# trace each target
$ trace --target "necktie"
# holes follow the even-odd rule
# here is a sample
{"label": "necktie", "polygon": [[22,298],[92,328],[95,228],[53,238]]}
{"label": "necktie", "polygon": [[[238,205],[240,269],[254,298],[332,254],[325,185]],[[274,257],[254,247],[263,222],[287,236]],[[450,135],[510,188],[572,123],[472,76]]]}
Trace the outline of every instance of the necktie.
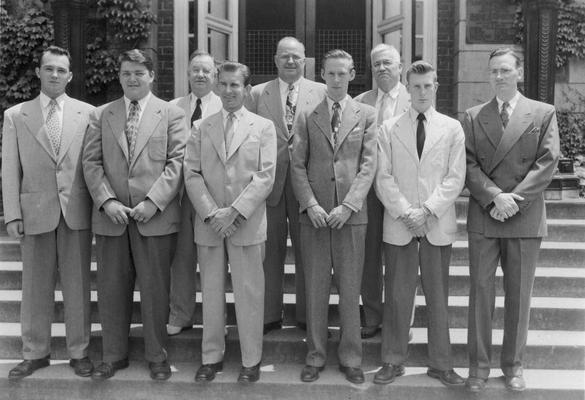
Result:
{"label": "necktie", "polygon": [[136,144],[136,140],[138,129],[140,107],[137,101],[135,100],[130,102],[128,117],[126,123],[125,129],[125,133],[127,138],[129,159],[131,161],[133,158]]}
{"label": "necktie", "polygon": [[49,104],[49,108],[46,121],[46,126],[50,142],[55,155],[59,154],[61,136],[61,132],[58,114],[57,113],[57,103],[55,99],[51,99]]}
{"label": "necktie", "polygon": [[335,145],[337,141],[337,137],[339,129],[341,122],[341,117],[340,113],[341,109],[340,105],[338,102],[334,102],[333,107],[332,105],[333,115],[331,122],[332,136],[333,142]]}
{"label": "necktie", "polygon": [[501,113],[500,114],[504,128],[506,128],[507,124],[508,124],[509,120],[508,108],[509,104],[508,102],[504,102],[502,105]]}
{"label": "necktie", "polygon": [[388,108],[389,102],[389,93],[384,93],[378,111],[377,124],[378,126],[382,125],[385,119],[386,109]]}
{"label": "necktie", "polygon": [[235,116],[233,112],[229,112],[231,113],[228,113],[227,120],[224,131],[225,146],[226,150],[226,155],[228,154],[229,148],[234,135],[234,120]]}
{"label": "necktie", "polygon": [[295,114],[296,110],[296,106],[298,94],[295,90],[294,85],[290,84],[288,88],[288,93],[286,101],[285,119],[288,131],[291,132],[293,124]]}
{"label": "necktie", "polygon": [[425,122],[425,116],[423,113],[419,113],[417,117],[418,122],[417,131],[417,152],[420,160],[421,155],[423,151],[426,134],[425,133],[424,120]]}
{"label": "necktie", "polygon": [[193,122],[200,119],[202,115],[201,104],[201,99],[199,98],[197,98],[196,102],[196,106],[194,112],[192,113],[191,120],[191,124],[192,126]]}

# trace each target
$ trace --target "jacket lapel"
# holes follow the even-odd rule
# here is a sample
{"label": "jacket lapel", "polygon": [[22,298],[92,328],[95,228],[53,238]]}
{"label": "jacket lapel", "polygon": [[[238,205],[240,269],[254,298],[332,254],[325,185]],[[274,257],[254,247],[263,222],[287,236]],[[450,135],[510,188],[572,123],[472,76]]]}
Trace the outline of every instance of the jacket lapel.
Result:
{"label": "jacket lapel", "polygon": [[342,114],[342,120],[335,145],[335,149],[334,152],[337,152],[343,142],[348,135],[358,123],[361,115],[361,110],[359,106],[352,100],[348,100],[345,108]]}
{"label": "jacket lapel", "polygon": [[428,122],[427,126],[431,127],[432,124],[432,129],[427,129],[423,151],[420,158],[420,162],[422,163],[427,155],[432,152],[435,145],[444,137],[445,131],[441,122],[437,120],[435,112],[433,112],[429,121]]}
{"label": "jacket lapel", "polygon": [[417,165],[418,165],[420,161],[417,153],[416,146],[415,132],[413,132],[412,125],[409,115],[409,113],[404,113],[398,120],[391,129],[391,136],[394,132],[397,140],[401,142],[404,148],[408,153]]}
{"label": "jacket lapel", "polygon": [[262,97],[269,112],[271,117],[270,119],[281,129],[277,129],[277,134],[287,141],[289,140],[286,134],[288,130],[284,123],[284,113],[281,102],[279,84],[278,78],[269,82],[266,86]]}
{"label": "jacket lapel", "polygon": [[498,145],[502,136],[502,132],[503,126],[498,111],[498,106],[495,98],[485,106],[480,112],[478,116],[479,123],[493,147],[496,148]]}
{"label": "jacket lapel", "polygon": [[142,114],[137,133],[135,150],[133,159],[131,165],[135,163],[150,138],[159,124],[162,117],[162,112],[159,99],[152,94]]}
{"label": "jacket lapel", "polygon": [[226,161],[226,151],[225,147],[223,119],[221,111],[206,119],[207,129],[205,129],[214,148],[223,164],[225,165]]}
{"label": "jacket lapel", "polygon": [[71,144],[77,135],[82,135],[86,132],[79,132],[78,127],[82,117],[80,109],[76,108],[70,98],[66,96],[64,106],[61,141],[58,159],[58,164],[62,161]]}
{"label": "jacket lapel", "polygon": [[373,107],[376,107],[377,95],[377,89],[368,91],[363,97],[361,101],[365,104],[369,105]]}
{"label": "jacket lapel", "polygon": [[330,115],[328,109],[328,104],[325,98],[315,109],[313,112],[314,118],[315,123],[325,137],[328,143],[330,143],[332,149],[334,148],[334,144],[332,140],[331,124]]}
{"label": "jacket lapel", "polygon": [[234,133],[230,146],[227,153],[227,159],[229,159],[237,150],[243,142],[249,135],[250,132],[253,127],[253,119],[249,118],[247,109],[243,108],[242,107],[243,113],[242,121],[239,121],[237,129]]}
{"label": "jacket lapel", "polygon": [[26,125],[30,132],[52,159],[56,161],[56,158],[49,140],[48,135],[43,120],[43,115],[40,102],[40,96],[31,101],[24,104],[21,111],[25,125]]}
{"label": "jacket lapel", "polygon": [[127,162],[129,161],[128,152],[128,148],[127,139],[124,131],[126,120],[126,105],[122,97],[111,104],[108,108],[109,115],[106,116],[106,119],[110,128],[111,133],[116,139],[119,145],[122,150]]}
{"label": "jacket lapel", "polygon": [[397,103],[394,116],[400,115],[408,111],[411,103],[410,99],[410,95],[406,88],[403,84],[399,82],[399,94],[397,99]]}

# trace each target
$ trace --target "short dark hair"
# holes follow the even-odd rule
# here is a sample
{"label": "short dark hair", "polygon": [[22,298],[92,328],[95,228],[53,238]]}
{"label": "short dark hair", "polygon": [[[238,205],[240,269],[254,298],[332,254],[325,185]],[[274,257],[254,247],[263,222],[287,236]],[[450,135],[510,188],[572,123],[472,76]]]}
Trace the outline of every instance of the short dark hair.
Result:
{"label": "short dark hair", "polygon": [[69,64],[69,69],[71,70],[72,59],[70,54],[68,50],[54,45],[51,45],[43,50],[38,61],[39,68],[42,64],[43,58],[45,54],[49,53],[55,55],[61,56],[65,56],[68,58]]}
{"label": "short dark hair", "polygon": [[351,55],[345,51],[341,49],[333,49],[324,54],[322,58],[321,64],[321,68],[324,69],[326,61],[329,59],[345,59],[350,61],[350,71],[354,69],[354,63],[353,59]]}
{"label": "short dark hair", "polygon": [[250,82],[250,71],[248,67],[244,64],[236,62],[230,61],[224,61],[218,68],[218,76],[223,72],[240,72],[243,78],[244,82],[244,86],[247,86]]}
{"label": "short dark hair", "polygon": [[153,72],[153,62],[151,57],[143,51],[138,49],[133,49],[121,53],[118,59],[118,68],[121,68],[122,62],[130,62],[137,63],[141,64],[145,66],[149,72]]}
{"label": "short dark hair", "polygon": [[429,63],[423,60],[419,60],[411,64],[407,70],[406,75],[407,83],[411,74],[423,75],[432,72],[434,76],[434,81],[437,82],[437,74],[435,68]]}
{"label": "short dark hair", "polygon": [[522,61],[519,55],[516,51],[511,48],[507,47],[501,47],[503,48],[498,48],[492,51],[490,54],[488,62],[491,61],[492,58],[500,56],[508,55],[508,54],[514,57],[515,59],[515,64],[516,68],[518,68],[522,67]]}

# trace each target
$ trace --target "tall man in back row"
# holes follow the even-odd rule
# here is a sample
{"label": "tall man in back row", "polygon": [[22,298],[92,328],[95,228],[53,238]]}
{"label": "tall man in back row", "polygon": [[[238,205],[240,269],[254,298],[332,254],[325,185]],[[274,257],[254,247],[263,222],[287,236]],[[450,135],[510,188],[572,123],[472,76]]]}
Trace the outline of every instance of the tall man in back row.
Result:
{"label": "tall man in back row", "polygon": [[284,268],[287,246],[287,235],[289,231],[295,257],[296,323],[301,328],[306,330],[305,289],[303,267],[300,254],[298,202],[292,188],[290,173],[290,163],[293,140],[298,128],[298,115],[313,109],[325,96],[325,85],[308,80],[303,77],[305,62],[305,48],[295,37],[285,37],[279,41],[274,59],[278,72],[278,78],[252,88],[248,109],[273,121],[277,134],[277,155],[276,176],[273,189],[266,201],[268,229],[265,258],[263,262],[265,281],[264,334],[282,327],[283,319],[283,300]]}
{"label": "tall man in back row", "polygon": [[528,99],[518,92],[517,86],[523,75],[523,67],[516,51],[507,48],[496,50],[489,55],[490,82],[495,92],[495,99],[467,110],[463,126],[466,136],[467,158],[467,171],[466,184],[470,191],[467,227],[469,235],[470,282],[470,296],[468,330],[469,376],[466,384],[469,391],[478,392],[484,389],[490,371],[492,335],[491,325],[495,304],[495,274],[499,261],[504,275],[505,308],[504,335],[499,366],[505,374],[505,385],[511,391],[521,391],[525,389],[522,364],[526,345],[530,312],[530,302],[538,253],[542,239],[547,233],[544,191],[551,181],[559,156],[559,136],[555,108],[551,105]]}

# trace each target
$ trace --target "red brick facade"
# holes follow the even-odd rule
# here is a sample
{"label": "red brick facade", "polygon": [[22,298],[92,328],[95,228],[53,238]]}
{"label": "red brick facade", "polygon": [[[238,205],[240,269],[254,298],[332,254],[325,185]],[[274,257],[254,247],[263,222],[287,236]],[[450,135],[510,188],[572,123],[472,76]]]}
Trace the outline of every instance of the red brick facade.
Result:
{"label": "red brick facade", "polygon": [[454,105],[454,77],[455,37],[455,22],[456,8],[455,0],[438,0],[438,26],[437,49],[437,68],[439,87],[437,95],[437,110],[448,115],[455,116],[456,112]]}

